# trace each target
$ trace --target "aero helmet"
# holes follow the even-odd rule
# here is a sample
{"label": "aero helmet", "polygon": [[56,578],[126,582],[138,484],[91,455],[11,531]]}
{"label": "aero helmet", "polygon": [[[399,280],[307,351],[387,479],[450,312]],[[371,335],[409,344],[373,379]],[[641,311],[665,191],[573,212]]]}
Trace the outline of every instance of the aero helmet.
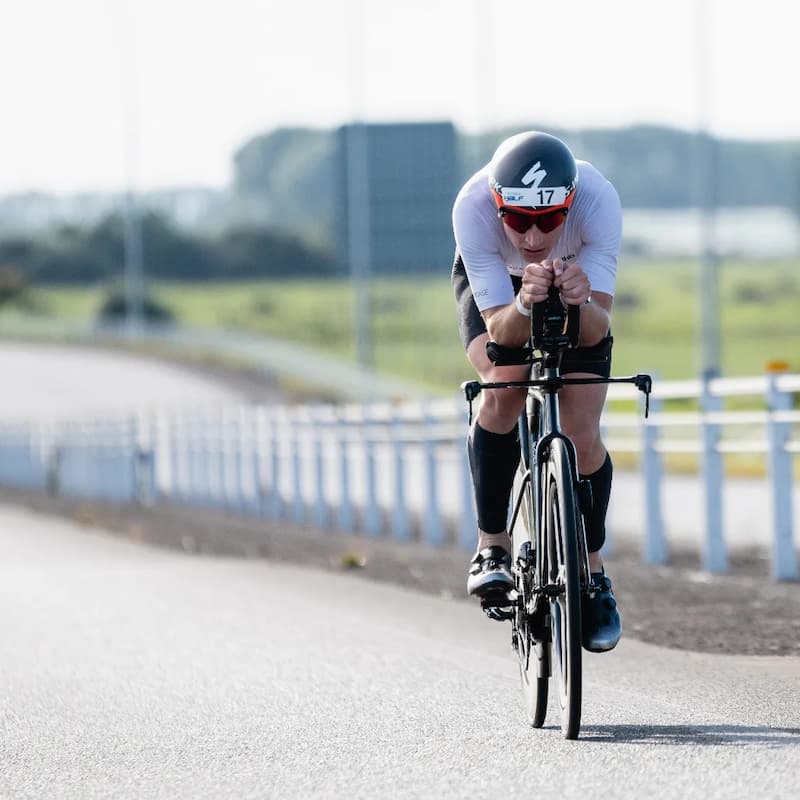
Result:
{"label": "aero helmet", "polygon": [[576,161],[568,147],[559,139],[547,133],[532,131],[517,134],[505,140],[497,149],[489,165],[489,182],[498,209],[517,208],[530,212],[547,212],[568,209],[574,199],[578,176]]}

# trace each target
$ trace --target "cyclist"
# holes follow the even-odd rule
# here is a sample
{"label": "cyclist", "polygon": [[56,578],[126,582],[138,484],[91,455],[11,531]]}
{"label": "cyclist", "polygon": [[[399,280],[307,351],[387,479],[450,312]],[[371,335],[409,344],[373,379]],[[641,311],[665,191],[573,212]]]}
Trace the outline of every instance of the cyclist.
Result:
{"label": "cyclist", "polygon": [[[529,340],[531,305],[546,300],[551,284],[559,289],[562,303],[581,306],[579,348],[563,353],[561,374],[610,376],[611,348],[610,318],[621,237],[621,209],[618,195],[612,184],[590,163],[576,160],[564,141],[546,133],[529,130],[502,141],[490,162],[469,179],[456,197],[452,218],[457,251],[452,272],[460,335],[468,358],[483,382],[526,380],[528,366],[495,366],[486,355],[487,339],[509,347],[521,347]],[[478,544],[468,575],[467,592],[478,597],[502,597],[514,587],[511,572],[511,542],[507,527],[511,489],[520,454],[516,421],[525,404],[526,389],[484,390],[481,405],[468,437],[468,450],[477,508]],[[605,574],[600,551],[605,539],[605,518],[611,490],[612,462],[600,436],[599,422],[606,395],[606,385],[566,385],[560,392],[561,426],[576,446],[580,476],[591,482],[593,505],[586,522],[590,567],[597,590],[592,598],[583,597],[583,646],[596,653],[611,649],[617,644],[622,630],[609,578]]]}

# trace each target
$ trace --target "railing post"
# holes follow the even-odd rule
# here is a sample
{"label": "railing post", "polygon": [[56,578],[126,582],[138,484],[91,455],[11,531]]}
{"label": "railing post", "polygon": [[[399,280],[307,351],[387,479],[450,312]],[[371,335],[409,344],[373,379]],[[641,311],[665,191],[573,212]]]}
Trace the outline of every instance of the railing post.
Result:
{"label": "railing post", "polygon": [[350,487],[349,442],[350,428],[344,410],[340,414],[336,428],[338,437],[340,492],[340,501],[338,517],[338,527],[344,531],[351,531],[353,526],[352,501]]}
{"label": "railing post", "polygon": [[713,573],[725,573],[728,568],[728,562],[724,534],[722,494],[723,476],[723,459],[718,447],[721,436],[721,427],[719,423],[710,421],[708,415],[721,411],[723,406],[722,398],[711,393],[709,376],[703,376],[701,384],[701,414],[702,468],[705,529],[706,533],[703,550],[703,565],[706,570]]}
{"label": "railing post", "polygon": [[254,409],[253,429],[254,443],[252,451],[254,484],[254,506],[256,516],[261,517],[266,515],[267,509],[265,498],[264,452],[269,429],[267,424],[266,409],[260,405]]}
{"label": "railing post", "polygon": [[439,503],[437,464],[437,430],[436,421],[430,413],[426,412],[424,418],[424,449],[426,488],[426,503],[423,512],[424,540],[429,544],[436,546],[443,544],[444,534]]}
{"label": "railing post", "polygon": [[328,527],[328,512],[325,494],[325,470],[323,420],[322,407],[319,407],[315,415],[316,421],[313,428],[313,438],[315,486],[315,525],[322,530]]}
{"label": "railing post", "polygon": [[180,439],[178,421],[173,413],[167,413],[165,420],[168,443],[169,463],[168,471],[169,479],[168,488],[165,493],[171,502],[179,501],[184,503],[185,497],[181,459],[182,438]]}
{"label": "railing post", "polygon": [[370,536],[377,536],[380,532],[380,511],[377,497],[376,458],[375,454],[377,422],[375,408],[368,406],[362,409],[362,417],[360,426],[364,456],[365,501],[364,525],[366,533]]}
{"label": "railing post", "polygon": [[643,422],[642,431],[642,467],[645,496],[645,528],[644,559],[646,563],[657,564],[666,563],[668,556],[664,530],[661,496],[663,477],[663,468],[661,456],[657,448],[659,433],[659,422],[658,417],[662,409],[662,401],[653,395],[650,404],[650,417]]}
{"label": "railing post", "polygon": [[186,467],[186,496],[189,502],[194,505],[199,504],[198,496],[200,492],[200,471],[199,450],[197,443],[197,424],[195,415],[191,415],[187,420],[181,422],[183,441],[182,449]]}
{"label": "railing post", "polygon": [[405,426],[400,412],[395,409],[392,417],[390,430],[391,430],[394,472],[393,521],[393,534],[395,538],[404,541],[410,539],[410,530],[405,485],[405,475],[404,446]]}
{"label": "railing post", "polygon": [[280,519],[283,515],[283,500],[281,492],[281,432],[282,409],[277,409],[270,421],[270,481],[269,504],[270,515],[272,519]]}
{"label": "railing post", "polygon": [[156,457],[159,440],[159,418],[154,411],[149,414],[140,414],[134,421],[133,440],[132,445],[135,459],[137,464],[135,473],[134,500],[146,506],[154,506],[158,498],[156,472]]}
{"label": "railing post", "polygon": [[196,504],[202,506],[210,506],[210,479],[209,475],[210,463],[207,452],[206,441],[207,435],[206,428],[208,411],[195,414],[192,421],[191,436],[193,455],[192,462],[195,466],[195,474],[193,483],[195,487],[194,495]]}
{"label": "railing post", "polygon": [[778,580],[789,580],[798,578],[797,556],[793,539],[793,520],[792,497],[793,478],[792,471],[792,456],[785,448],[790,435],[791,427],[790,423],[776,420],[776,412],[791,410],[792,404],[792,397],[790,393],[781,391],[778,385],[778,374],[772,372],[767,374],[767,404],[769,411],[767,427],[768,449],[768,475],[770,479],[773,526],[771,570],[774,578]]}
{"label": "railing post", "polygon": [[240,411],[240,434],[239,438],[241,453],[239,468],[240,479],[239,490],[239,502],[243,515],[257,516],[259,512],[257,444],[256,435],[256,408],[251,406],[241,406]]}
{"label": "railing post", "polygon": [[231,447],[228,420],[229,415],[225,407],[216,410],[214,429],[216,437],[215,457],[217,492],[215,502],[215,506],[228,510],[229,505],[228,479],[230,474],[229,459]]}
{"label": "railing post", "polygon": [[211,409],[207,409],[201,418],[201,422],[200,445],[202,449],[202,456],[204,483],[204,497],[202,502],[208,507],[214,507],[216,500],[214,485],[215,477],[213,451],[214,444],[213,439],[213,420]]}
{"label": "railing post", "polygon": [[462,548],[470,552],[475,550],[477,545],[478,529],[472,473],[470,464],[467,437],[471,434],[468,426],[467,414],[462,411],[461,415],[465,423],[467,435],[458,439],[456,445],[458,456],[458,462],[461,466],[461,516],[460,523],[461,529],[456,539]]}
{"label": "railing post", "polygon": [[236,514],[246,514],[246,507],[244,495],[244,486],[245,478],[244,474],[245,436],[244,411],[242,407],[232,408],[226,435],[230,442],[228,457],[231,462],[231,475],[227,483],[226,505]]}
{"label": "railing post", "polygon": [[301,421],[296,410],[291,415],[290,429],[291,433],[291,447],[293,494],[293,521],[302,524],[305,520],[305,500],[303,494],[302,459],[301,444]]}

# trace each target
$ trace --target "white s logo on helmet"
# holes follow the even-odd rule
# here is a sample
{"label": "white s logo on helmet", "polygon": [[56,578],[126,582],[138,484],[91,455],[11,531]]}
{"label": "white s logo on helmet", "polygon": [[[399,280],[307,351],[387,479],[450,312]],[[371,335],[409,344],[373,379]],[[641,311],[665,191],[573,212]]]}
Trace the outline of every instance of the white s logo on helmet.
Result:
{"label": "white s logo on helmet", "polygon": [[541,169],[541,162],[537,161],[522,178],[521,181],[524,185],[529,186],[534,189],[538,189],[542,181],[547,175],[546,170]]}

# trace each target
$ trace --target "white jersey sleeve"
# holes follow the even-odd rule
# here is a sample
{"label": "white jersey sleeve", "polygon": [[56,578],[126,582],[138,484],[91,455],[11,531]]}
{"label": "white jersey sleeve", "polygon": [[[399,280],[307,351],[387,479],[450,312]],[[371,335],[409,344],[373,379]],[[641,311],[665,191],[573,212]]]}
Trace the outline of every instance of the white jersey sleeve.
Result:
{"label": "white jersey sleeve", "polygon": [[514,298],[514,290],[509,274],[509,266],[507,260],[508,242],[497,214],[497,209],[489,189],[487,171],[485,167],[473,176],[464,186],[457,196],[453,209],[452,219],[456,245],[463,262],[475,303],[480,311],[490,308],[509,304]]}

